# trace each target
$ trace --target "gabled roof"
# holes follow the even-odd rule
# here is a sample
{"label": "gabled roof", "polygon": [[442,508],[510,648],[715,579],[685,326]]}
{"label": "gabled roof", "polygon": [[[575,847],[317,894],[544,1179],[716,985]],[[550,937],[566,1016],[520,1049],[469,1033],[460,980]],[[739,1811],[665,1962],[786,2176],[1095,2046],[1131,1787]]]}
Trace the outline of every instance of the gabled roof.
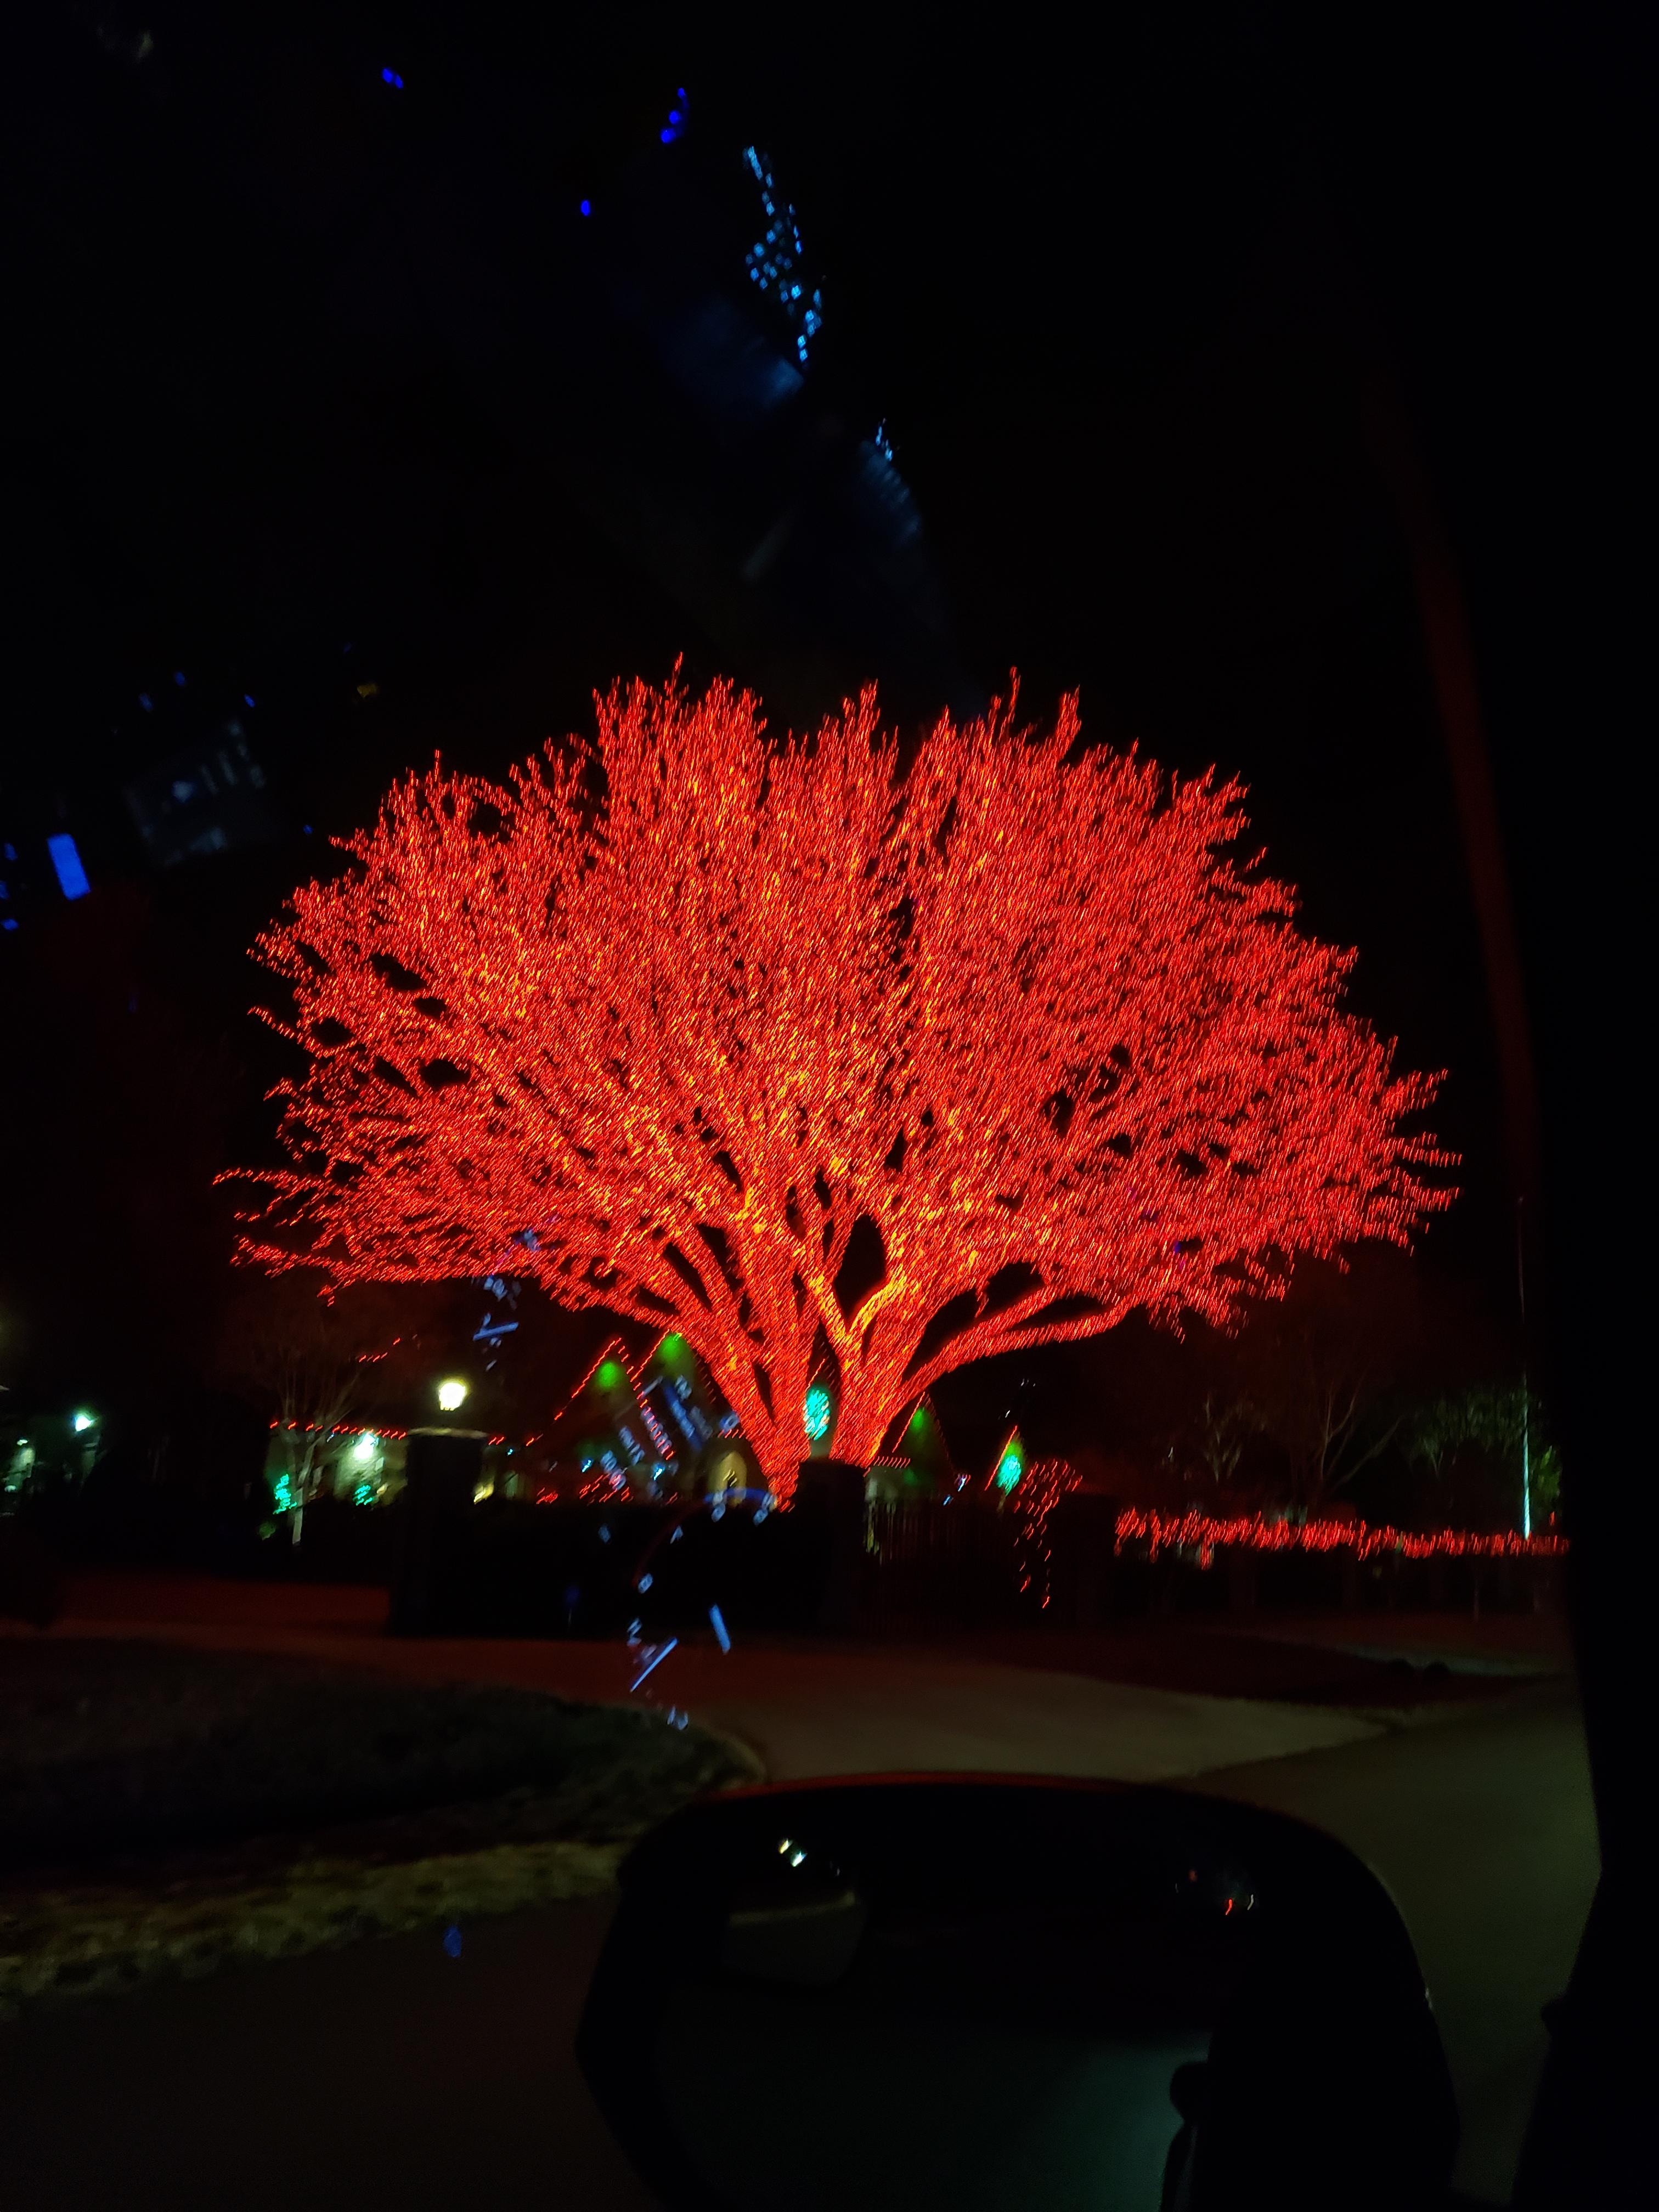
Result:
{"label": "gabled roof", "polygon": [[[611,1338],[603,1346],[550,1424],[544,1439],[553,1459],[572,1449],[583,1437],[629,1419],[665,1465],[674,1465],[696,1454],[684,1436],[672,1435],[652,1410],[646,1395],[662,1375],[672,1375],[683,1360],[690,1364],[695,1386],[714,1424],[720,1425],[724,1403],[695,1349],[675,1332],[665,1332],[639,1359],[633,1359],[621,1338]],[[677,1339],[684,1352],[665,1356],[664,1346]],[[620,1370],[617,1379],[601,1379],[608,1364]]]}
{"label": "gabled roof", "polygon": [[923,1392],[920,1397],[907,1403],[884,1431],[877,1456],[886,1462],[909,1459],[911,1431],[919,1415],[924,1418],[923,1434],[930,1443],[935,1442],[947,1468],[953,1464],[947,1439],[930,1393]]}

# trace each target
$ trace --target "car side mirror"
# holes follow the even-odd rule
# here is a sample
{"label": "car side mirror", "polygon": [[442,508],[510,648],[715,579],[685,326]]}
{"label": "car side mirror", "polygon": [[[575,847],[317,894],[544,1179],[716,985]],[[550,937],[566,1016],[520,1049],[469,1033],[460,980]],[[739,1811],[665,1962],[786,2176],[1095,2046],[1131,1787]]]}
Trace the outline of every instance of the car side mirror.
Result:
{"label": "car side mirror", "polygon": [[1418,2206],[1444,2192],[1457,2141],[1453,2092],[1419,1966],[1400,1916],[1377,1879],[1340,1844],[1289,1818],[1182,1791],[1066,1782],[919,1779],[757,1789],[688,1808],[645,1839],[623,1868],[622,1896],[578,2033],[578,2057],[608,2124],[644,2179],[670,2207],[717,2212],[845,2212],[845,2208],[1117,2207],[1185,2212],[1238,2205]]}

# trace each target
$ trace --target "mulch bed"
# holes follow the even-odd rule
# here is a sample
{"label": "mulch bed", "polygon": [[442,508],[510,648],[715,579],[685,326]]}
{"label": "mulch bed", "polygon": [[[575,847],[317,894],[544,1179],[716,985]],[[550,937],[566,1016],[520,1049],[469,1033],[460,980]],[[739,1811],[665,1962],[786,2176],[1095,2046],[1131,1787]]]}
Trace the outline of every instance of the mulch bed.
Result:
{"label": "mulch bed", "polygon": [[606,1887],[631,1840],[696,1794],[757,1778],[754,1759],[739,1747],[653,1711],[577,1705],[526,1691],[462,1684],[413,1685],[370,1674],[240,1653],[202,1652],[151,1644],[0,1638],[0,2011],[32,2002],[133,1987],[161,1972],[201,1973],[232,1959],[276,1956],[580,1895]]}

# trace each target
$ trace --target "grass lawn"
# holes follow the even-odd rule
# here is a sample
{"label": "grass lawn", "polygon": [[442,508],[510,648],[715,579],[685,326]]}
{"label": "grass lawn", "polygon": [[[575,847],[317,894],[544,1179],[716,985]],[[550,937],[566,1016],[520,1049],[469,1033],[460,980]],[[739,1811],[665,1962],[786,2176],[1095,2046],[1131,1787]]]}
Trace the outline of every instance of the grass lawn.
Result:
{"label": "grass lawn", "polygon": [[361,1671],[240,1653],[204,1652],[149,1643],[0,1635],[0,2008],[134,1986],[160,1973],[203,1973],[231,1959],[283,1955],[603,1889],[630,1840],[696,1793],[756,1778],[749,1755],[720,1739],[649,1711],[578,1705],[525,1690],[460,1684],[416,1685]]}

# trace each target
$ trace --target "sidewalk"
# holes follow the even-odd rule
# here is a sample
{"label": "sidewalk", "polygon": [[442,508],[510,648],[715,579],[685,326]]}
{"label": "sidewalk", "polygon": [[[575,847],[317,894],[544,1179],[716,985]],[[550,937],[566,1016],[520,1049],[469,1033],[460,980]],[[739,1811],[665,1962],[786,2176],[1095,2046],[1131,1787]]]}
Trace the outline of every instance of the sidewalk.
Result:
{"label": "sidewalk", "polygon": [[240,1585],[107,1576],[82,1578],[54,1636],[169,1640],[202,1650],[244,1650],[364,1667],[414,1680],[507,1683],[573,1698],[670,1706],[752,1748],[776,1779],[872,1772],[1007,1771],[1155,1782],[1367,1740],[1384,1732],[1380,1720],[1333,1707],[1212,1694],[981,1658],[968,1647],[914,1650],[740,1637],[723,1653],[710,1634],[680,1642],[646,1673],[651,1647],[571,1640],[392,1638],[384,1634],[385,1594],[375,1590]]}
{"label": "sidewalk", "polygon": [[351,1587],[227,1583],[198,1578],[105,1574],[78,1577],[57,1636],[159,1638],[204,1649],[246,1650],[364,1667],[416,1680],[507,1683],[576,1699],[671,1705],[749,1746],[779,1780],[836,1773],[961,1771],[1044,1772],[1152,1782],[1366,1741],[1404,1723],[1504,1692],[1527,1676],[1566,1666],[1560,1624],[1531,1616],[1497,1616],[1478,1624],[1455,1617],[1347,1616],[1320,1621],[1280,1615],[1130,1620],[1090,1637],[1032,1630],[879,1645],[817,1638],[738,1636],[724,1654],[707,1630],[661,1656],[611,1641],[388,1638],[384,1591]]}

